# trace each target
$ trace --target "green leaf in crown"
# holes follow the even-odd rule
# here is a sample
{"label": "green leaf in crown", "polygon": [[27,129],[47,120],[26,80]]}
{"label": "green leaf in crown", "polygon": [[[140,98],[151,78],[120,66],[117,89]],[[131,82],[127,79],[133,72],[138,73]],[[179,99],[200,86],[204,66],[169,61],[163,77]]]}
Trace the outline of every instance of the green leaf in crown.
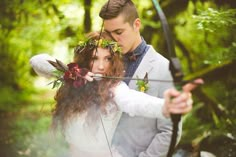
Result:
{"label": "green leaf in crown", "polygon": [[109,40],[103,39],[98,39],[100,40],[95,40],[79,41],[77,47],[77,48],[82,49],[86,46],[94,46],[94,47],[96,46],[104,48],[110,48],[113,52],[114,53],[118,53],[121,57],[121,48],[118,44],[117,42]]}

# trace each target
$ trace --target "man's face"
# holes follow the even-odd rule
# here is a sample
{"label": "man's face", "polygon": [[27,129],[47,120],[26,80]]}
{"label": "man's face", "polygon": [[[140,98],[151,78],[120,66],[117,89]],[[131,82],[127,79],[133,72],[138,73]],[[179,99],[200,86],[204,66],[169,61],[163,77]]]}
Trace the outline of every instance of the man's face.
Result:
{"label": "man's face", "polygon": [[139,28],[139,24],[137,28],[137,26],[135,23],[131,25],[127,22],[124,22],[124,19],[122,15],[120,15],[117,17],[112,19],[106,20],[104,20],[104,27],[105,31],[109,33],[113,38],[114,40],[118,42],[122,49],[122,53],[125,54],[128,52],[133,51],[138,45],[141,38],[140,39]]}

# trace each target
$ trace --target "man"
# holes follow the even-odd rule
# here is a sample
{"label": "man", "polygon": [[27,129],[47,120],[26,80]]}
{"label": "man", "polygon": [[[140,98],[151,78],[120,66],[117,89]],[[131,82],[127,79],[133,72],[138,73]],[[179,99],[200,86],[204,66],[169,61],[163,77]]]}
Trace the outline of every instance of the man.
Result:
{"label": "man", "polygon": [[[99,16],[104,20],[104,29],[111,35],[113,39],[117,41],[121,47],[124,55],[124,61],[126,66],[125,77],[144,78],[147,72],[148,78],[163,80],[173,80],[169,68],[169,64],[168,60],[155,51],[151,45],[147,45],[145,41],[140,34],[141,22],[138,16],[137,10],[131,0],[110,0],[101,8]],[[171,120],[150,119],[136,116],[132,117],[125,113],[123,113],[120,120],[113,137],[112,145],[120,152],[123,157],[165,157],[167,154],[171,138],[172,130],[172,124]],[[149,81],[148,84],[149,87],[146,93],[158,97],[163,97],[163,92],[167,89],[173,86],[173,82],[164,83],[160,82]],[[137,89],[136,81],[132,80],[125,80],[131,89]]]}

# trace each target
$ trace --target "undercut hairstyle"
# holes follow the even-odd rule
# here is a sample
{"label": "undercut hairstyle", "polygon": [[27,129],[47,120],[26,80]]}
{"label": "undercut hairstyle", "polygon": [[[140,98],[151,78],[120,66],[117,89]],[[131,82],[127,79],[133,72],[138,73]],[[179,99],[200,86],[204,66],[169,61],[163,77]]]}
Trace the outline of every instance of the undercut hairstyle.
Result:
{"label": "undercut hairstyle", "polygon": [[104,20],[109,20],[118,17],[120,15],[122,15],[124,18],[124,22],[128,22],[131,26],[135,20],[135,19],[139,18],[137,10],[134,4],[131,0],[110,0],[104,4],[100,11],[99,16]]}

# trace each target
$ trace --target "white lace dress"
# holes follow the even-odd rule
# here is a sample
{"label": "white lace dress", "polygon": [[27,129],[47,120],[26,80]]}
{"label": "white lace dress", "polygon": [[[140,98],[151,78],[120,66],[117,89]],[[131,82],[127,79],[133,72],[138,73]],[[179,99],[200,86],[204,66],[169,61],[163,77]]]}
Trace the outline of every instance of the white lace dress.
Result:
{"label": "white lace dress", "polygon": [[[110,157],[113,155],[113,157],[121,157],[117,151],[113,148],[109,149],[113,135],[120,118],[122,112],[126,112],[133,116],[143,116],[152,118],[156,117],[161,118],[166,118],[162,114],[162,108],[164,101],[158,98],[149,96],[143,93],[133,90],[129,89],[125,83],[121,82],[114,90],[114,95],[115,95],[114,99],[118,106],[118,110],[114,108],[117,106],[112,105],[108,105],[106,109],[107,113],[106,115],[102,114],[100,116],[97,120],[95,125],[96,127],[95,131],[90,131],[86,124],[86,117],[87,113],[84,113],[77,117],[72,120],[67,126],[65,132],[65,136],[66,140],[69,144],[71,149],[71,157]],[[112,151],[112,155],[111,154],[110,150]]]}

